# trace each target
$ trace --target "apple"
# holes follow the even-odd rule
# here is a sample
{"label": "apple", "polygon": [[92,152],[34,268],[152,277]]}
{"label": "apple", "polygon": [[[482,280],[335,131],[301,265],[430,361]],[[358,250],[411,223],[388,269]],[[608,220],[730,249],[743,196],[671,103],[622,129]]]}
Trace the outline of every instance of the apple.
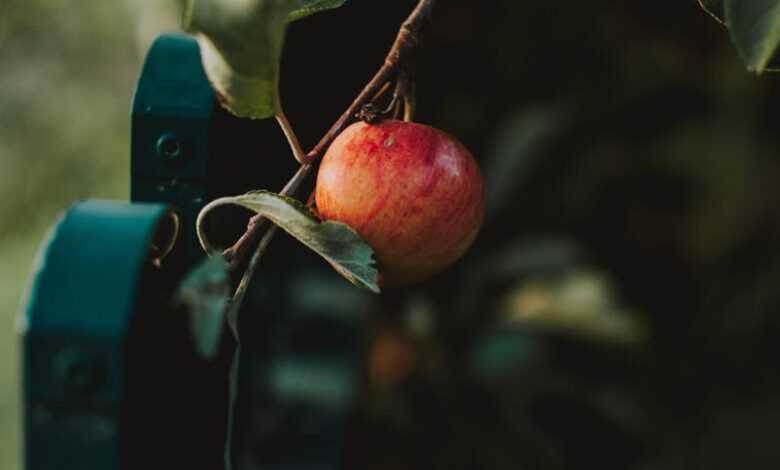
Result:
{"label": "apple", "polygon": [[421,281],[441,271],[459,259],[472,243],[480,229],[484,212],[483,179],[478,165],[469,151],[460,143],[442,131],[422,124],[395,120],[385,120],[373,125],[359,121],[345,129],[332,143],[322,160],[317,177],[315,195],[317,211],[322,219],[342,222],[353,228],[374,249],[383,287],[403,285]]}

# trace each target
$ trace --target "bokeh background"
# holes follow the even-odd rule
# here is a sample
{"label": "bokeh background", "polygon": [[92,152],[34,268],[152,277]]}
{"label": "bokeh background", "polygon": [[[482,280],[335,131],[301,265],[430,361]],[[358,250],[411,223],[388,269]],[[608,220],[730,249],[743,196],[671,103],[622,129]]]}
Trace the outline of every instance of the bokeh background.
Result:
{"label": "bokeh background", "polygon": [[[488,215],[484,231],[470,255],[453,270],[412,292],[389,294],[408,319],[427,311],[442,324],[434,338],[415,336],[413,324],[391,315],[377,318],[378,357],[373,380],[397,401],[375,397],[365,419],[386,444],[373,455],[399,460],[390,467],[461,468],[614,468],[776,468],[780,456],[773,442],[780,408],[776,367],[780,270],[777,112],[780,89],[777,76],[754,77],[746,72],[722,27],[700,10],[695,0],[562,2],[453,0],[442,4],[418,64],[419,120],[447,130],[473,149],[487,177]],[[178,25],[177,4],[160,0],[71,3],[60,0],[2,0],[0,17],[0,449],[0,469],[20,468],[19,363],[16,317],[32,260],[48,226],[76,199],[87,197],[126,199],[128,187],[129,106],[143,54],[156,33]],[[346,7],[292,25],[282,71],[282,92],[290,118],[308,148],[379,65],[400,21],[415,2],[351,0]],[[408,436],[417,436],[431,448],[455,450],[423,455]],[[473,375],[452,375],[466,355],[473,364]],[[453,396],[439,401],[442,375]]]}
{"label": "bokeh background", "polygon": [[16,317],[34,256],[46,232],[59,214],[77,199],[89,197],[127,199],[129,187],[129,110],[134,86],[146,46],[157,31],[178,27],[178,14],[168,1],[71,2],[42,0],[2,0],[0,17],[0,201],[0,373],[0,469],[20,469],[20,399],[19,362]]}

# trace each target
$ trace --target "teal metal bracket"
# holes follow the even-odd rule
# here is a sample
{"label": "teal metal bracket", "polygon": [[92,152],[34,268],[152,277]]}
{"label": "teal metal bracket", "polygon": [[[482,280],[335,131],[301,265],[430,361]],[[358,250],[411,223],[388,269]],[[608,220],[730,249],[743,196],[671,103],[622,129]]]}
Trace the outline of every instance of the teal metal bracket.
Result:
{"label": "teal metal bracket", "polygon": [[162,202],[176,207],[182,215],[183,226],[187,228],[182,241],[181,250],[189,266],[203,256],[193,229],[198,212],[207,201],[210,191],[209,180],[215,178],[210,164],[209,151],[211,144],[213,119],[217,110],[214,93],[202,68],[199,47],[194,37],[182,34],[166,34],[157,39],[148,53],[139,79],[132,106],[131,163],[131,202]]}
{"label": "teal metal bracket", "polygon": [[[133,100],[131,147],[131,203],[88,201],[75,204],[54,227],[39,258],[23,320],[25,470],[81,469],[100,470],[163,468],[224,469],[228,372],[232,344],[225,340],[218,361],[208,362],[196,355],[186,312],[171,299],[184,273],[203,257],[194,229],[198,211],[212,198],[276,185],[291,172],[280,160],[270,163],[253,155],[257,142],[263,142],[263,151],[274,155],[273,136],[286,148],[274,123],[235,118],[220,107],[204,73],[196,40],[189,35],[167,34],[158,38],[147,55]],[[357,317],[342,318],[318,302],[302,305],[303,297],[292,289],[308,278],[331,280],[333,275],[317,256],[281,237],[264,261],[265,270],[241,311],[242,345],[231,455],[234,468],[256,468],[238,463],[254,462],[266,469],[341,468],[346,427],[357,381],[362,321]],[[209,218],[218,233],[241,234],[247,215],[226,210]],[[157,261],[171,249],[161,266]]]}
{"label": "teal metal bracket", "polygon": [[25,469],[30,470],[50,470],[58,468],[108,470],[120,468],[120,416],[126,382],[126,349],[131,320],[137,304],[142,275],[155,256],[153,245],[161,230],[170,230],[173,213],[163,204],[134,204],[87,201],[73,206],[52,230],[37,260],[32,286],[22,319],[25,399]]}

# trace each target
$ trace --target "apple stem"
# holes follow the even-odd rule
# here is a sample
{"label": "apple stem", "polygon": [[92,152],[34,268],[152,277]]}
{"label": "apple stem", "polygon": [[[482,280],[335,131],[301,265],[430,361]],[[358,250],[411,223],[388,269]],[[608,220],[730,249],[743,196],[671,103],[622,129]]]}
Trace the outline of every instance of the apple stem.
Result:
{"label": "apple stem", "polygon": [[[334,123],[313,149],[304,155],[302,151],[298,154],[299,143],[279,105],[277,120],[285,133],[296,157],[302,164],[292,178],[285,186],[280,194],[290,197],[294,194],[332,142],[355,117],[360,110],[377,95],[381,96],[386,90],[393,74],[405,75],[409,60],[420,46],[420,36],[423,28],[431,18],[435,0],[419,0],[416,6],[401,26],[394,42],[381,67],[350,105]],[[231,269],[236,269],[243,264],[243,260],[257,239],[264,225],[261,219],[252,218],[245,233],[234,245],[222,253]],[[411,119],[413,112],[413,99],[409,99],[408,86],[403,95],[405,107],[404,117]],[[275,231],[272,226],[262,240],[266,246]],[[248,281],[254,271],[247,270],[241,282]],[[262,242],[251,259],[256,259],[257,253],[266,249]]]}
{"label": "apple stem", "polygon": [[394,73],[403,67],[420,45],[420,35],[423,28],[430,18],[436,0],[420,0],[415,8],[402,24],[394,42],[382,66],[349,107],[344,112],[306,157],[307,162],[315,162],[335,138],[346,126],[377,91],[381,89]]}
{"label": "apple stem", "polygon": [[402,75],[404,83],[402,96],[403,96],[403,105],[404,111],[403,120],[407,122],[413,121],[416,108],[416,87],[414,81],[407,78],[403,73]]}

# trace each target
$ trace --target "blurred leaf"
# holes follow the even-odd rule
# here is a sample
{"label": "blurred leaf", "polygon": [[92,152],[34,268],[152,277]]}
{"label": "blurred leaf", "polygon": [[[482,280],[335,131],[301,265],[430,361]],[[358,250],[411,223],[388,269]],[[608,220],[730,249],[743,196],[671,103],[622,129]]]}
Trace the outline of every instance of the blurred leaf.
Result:
{"label": "blurred leaf", "polygon": [[472,358],[474,367],[480,374],[493,377],[505,377],[510,368],[520,362],[526,361],[533,357],[535,351],[538,347],[536,339],[531,335],[521,330],[516,330],[505,329],[486,335],[476,345]]}
{"label": "blurred leaf", "polygon": [[725,0],[725,13],[726,23],[729,27],[733,41],[749,69],[759,74],[766,70],[771,70],[772,60],[780,43],[780,0]]}
{"label": "blurred leaf", "polygon": [[567,123],[562,110],[550,108],[534,108],[522,112],[504,123],[493,138],[484,166],[486,183],[486,211],[489,218],[496,215],[507,203],[511,203],[511,195],[531,177],[533,168],[547,153],[549,146]]}
{"label": "blurred leaf", "polygon": [[287,287],[290,300],[290,311],[286,314],[290,316],[305,312],[316,311],[320,314],[331,316],[339,321],[357,321],[362,317],[362,313],[366,311],[370,297],[362,290],[358,290],[336,278],[330,275],[325,275],[319,272],[301,271],[295,275]]}
{"label": "blurred leaf", "polygon": [[456,310],[462,314],[480,311],[484,302],[492,301],[492,296],[495,291],[529,277],[559,275],[564,272],[568,272],[584,260],[586,255],[580,244],[570,238],[549,234],[516,240],[489,253],[484,254],[476,265],[469,269],[463,280],[463,285],[455,294]]}
{"label": "blurred leaf", "polygon": [[701,7],[717,20],[723,23],[724,15],[724,0],[698,0]]}
{"label": "blurred leaf", "polygon": [[204,246],[208,246],[200,227],[205,214],[216,206],[227,204],[239,205],[260,214],[277,225],[299,241],[320,255],[340,274],[355,285],[379,294],[378,274],[373,257],[373,251],[352,228],[342,223],[330,221],[321,222],[309,209],[297,200],[266,191],[255,191],[239,196],[222,198],[214,201],[204,208],[199,216],[199,235]]}
{"label": "blurred leaf", "polygon": [[199,353],[205,358],[212,359],[216,356],[218,346],[224,323],[224,317],[230,296],[228,272],[224,260],[220,257],[210,257],[200,264],[191,272],[187,276],[181,284],[177,293],[177,299],[188,306],[190,317],[192,333]]}
{"label": "blurred leaf", "polygon": [[570,269],[577,263],[582,261],[585,257],[584,249],[574,240],[563,236],[549,234],[513,241],[485,258],[476,270],[476,275],[487,280],[498,280],[517,279],[522,276],[544,273],[559,273]]}
{"label": "blurred leaf", "polygon": [[297,400],[316,403],[320,408],[328,408],[342,406],[349,401],[348,397],[352,394],[354,379],[349,362],[333,359],[316,359],[296,357],[280,358],[271,364],[268,371],[269,385],[275,394],[290,400]]}
{"label": "blurred leaf", "polygon": [[430,338],[434,333],[436,329],[437,307],[435,303],[431,297],[422,293],[415,293],[410,295],[403,310],[404,324],[406,328],[414,338],[421,339]]}
{"label": "blurred leaf", "polygon": [[347,0],[191,0],[185,13],[184,28],[198,36],[204,68],[223,105],[230,111],[238,116],[259,119],[270,117],[276,114],[278,102],[278,80],[280,59],[287,24],[320,11],[341,6]]}
{"label": "blurred leaf", "polygon": [[548,332],[576,336],[599,341],[630,345],[643,342],[646,335],[645,327],[637,317],[623,310],[617,305],[613,288],[606,278],[596,272],[588,271],[577,271],[554,280],[546,279],[537,279],[520,283],[500,301],[499,310],[504,318],[511,324],[518,324]]}

